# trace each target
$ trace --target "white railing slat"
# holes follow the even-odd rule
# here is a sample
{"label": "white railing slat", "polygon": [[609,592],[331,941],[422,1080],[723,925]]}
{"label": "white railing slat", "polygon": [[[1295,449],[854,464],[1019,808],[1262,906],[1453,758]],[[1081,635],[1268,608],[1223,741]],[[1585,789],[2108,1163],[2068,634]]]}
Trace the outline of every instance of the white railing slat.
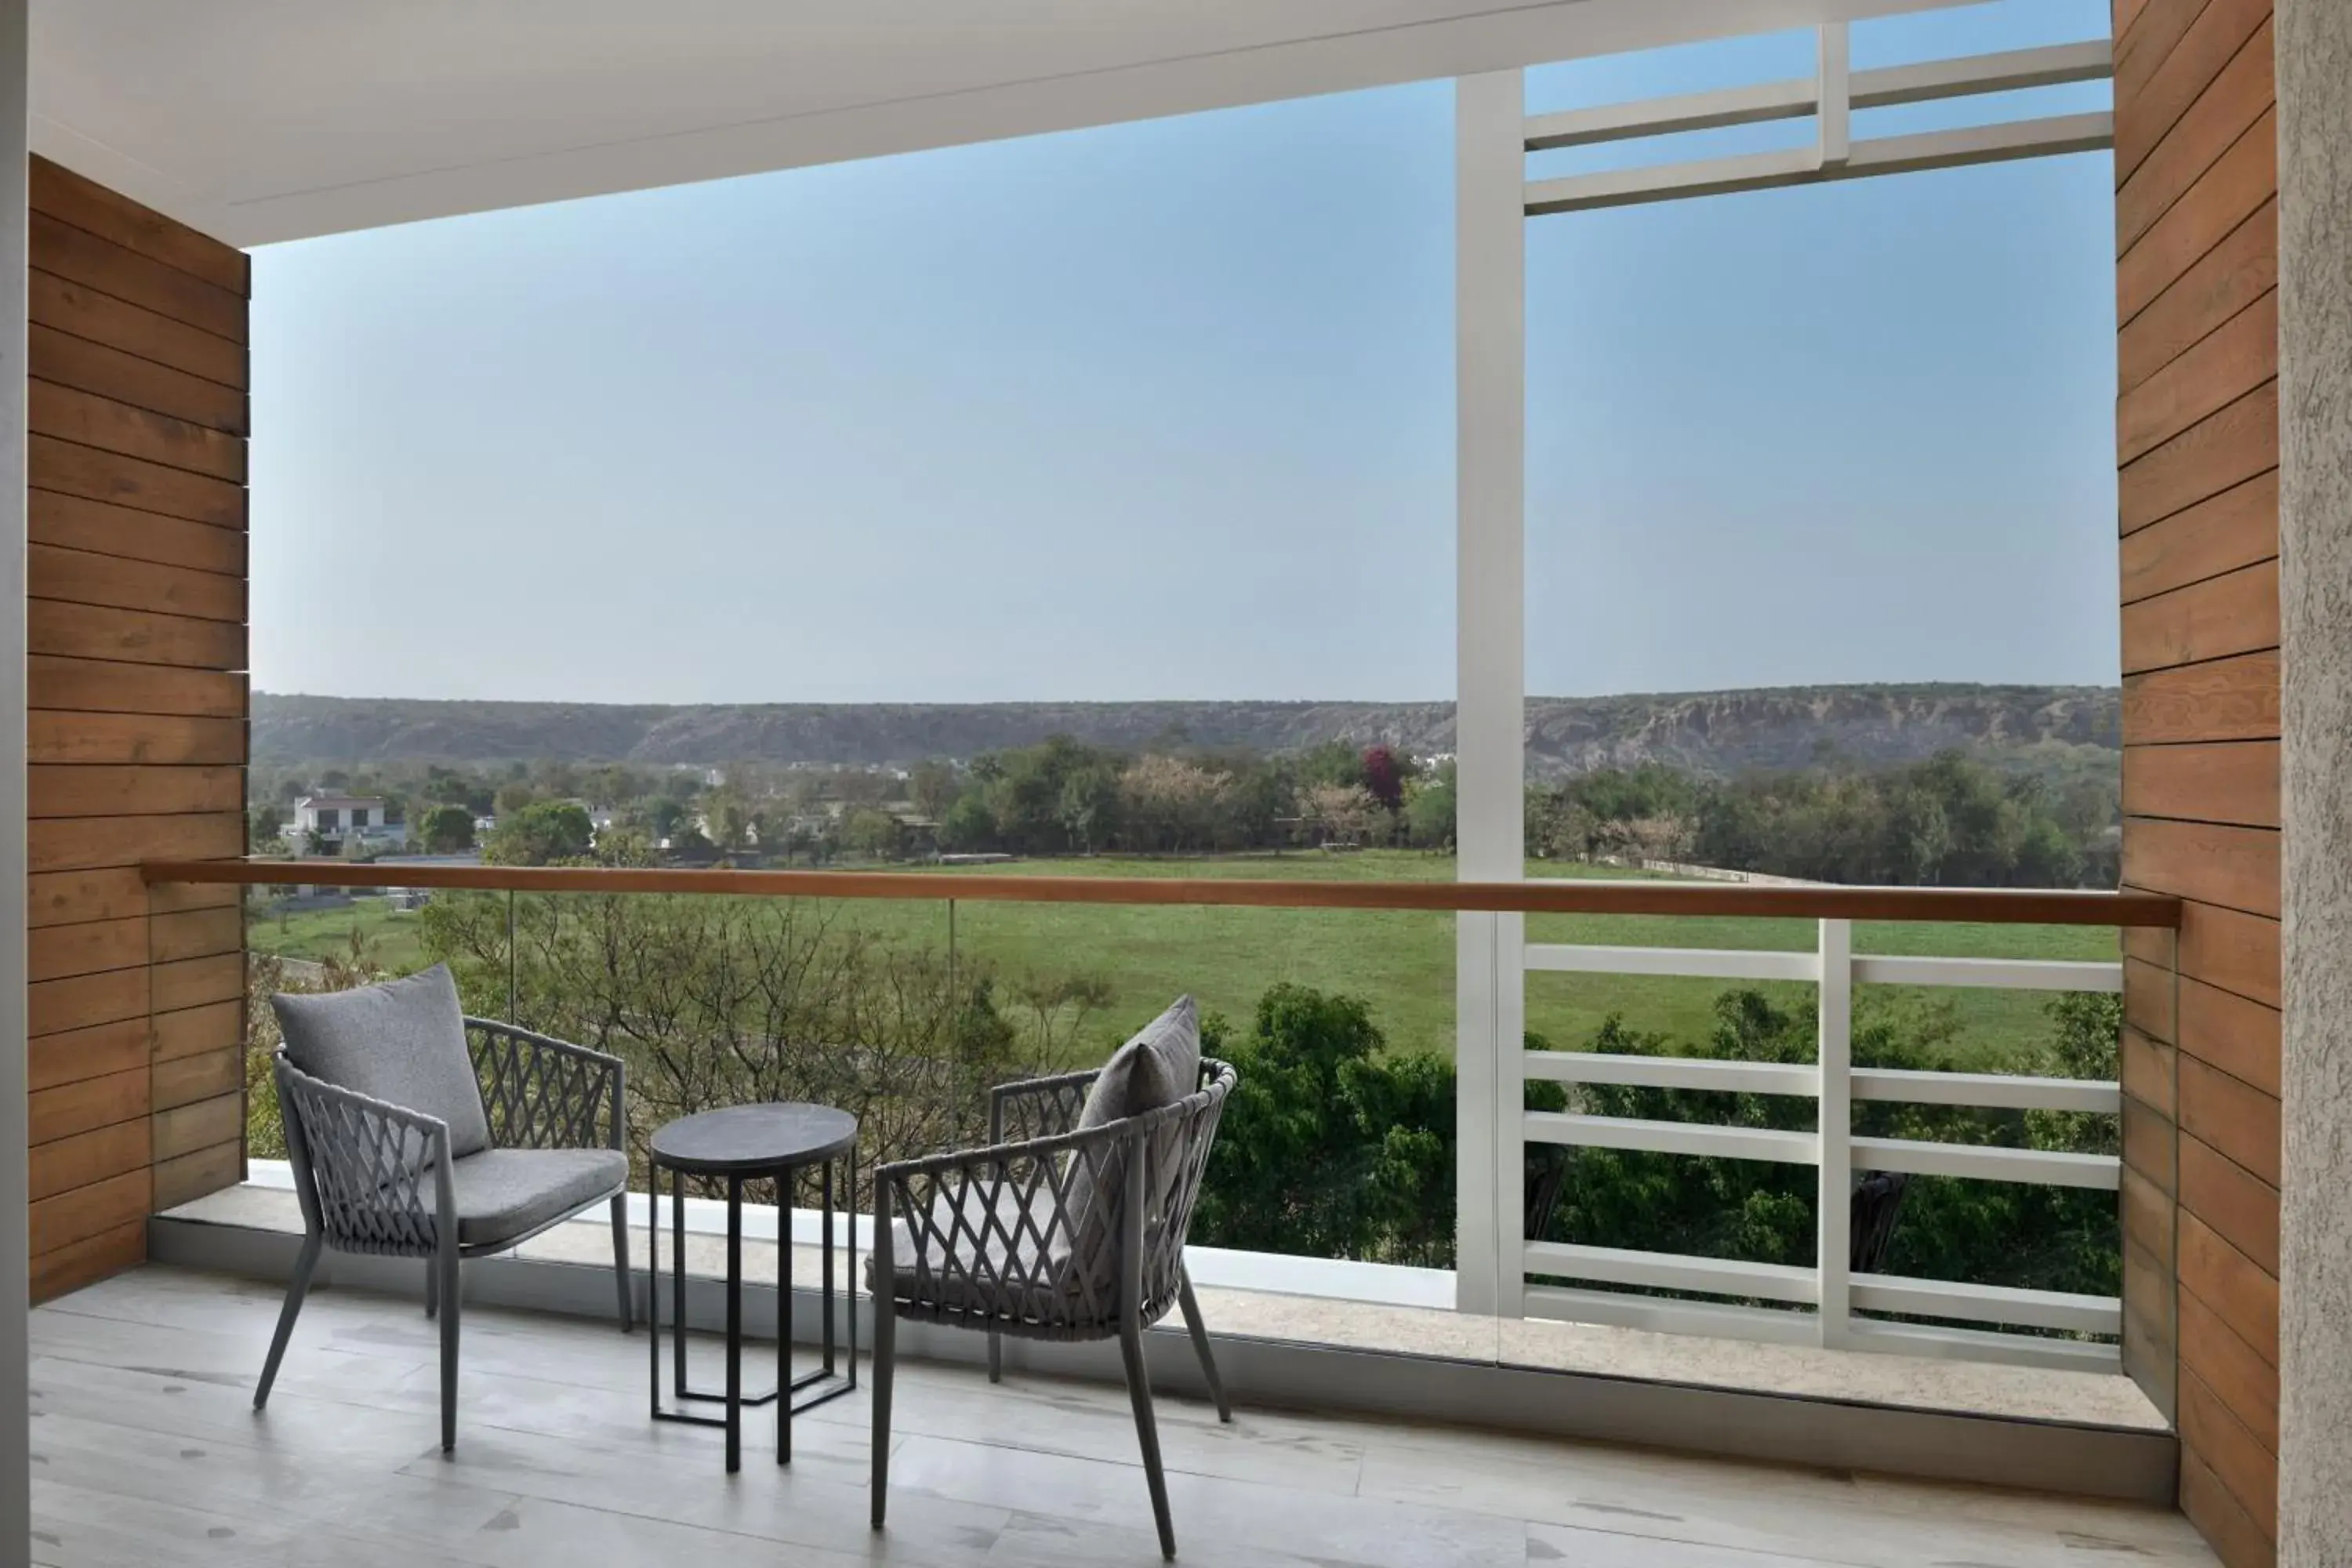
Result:
{"label": "white railing slat", "polygon": [[1655,1332],[1807,1345],[1816,1342],[1813,1314],[1804,1310],[1685,1300],[1554,1286],[1528,1286],[1525,1292],[1525,1314],[1531,1318],[1608,1325]]}
{"label": "white railing slat", "polygon": [[1855,1138],[1850,1141],[1855,1168],[1924,1175],[2004,1181],[2098,1189],[2119,1188],[2120,1162],[2115,1156],[1875,1138]]}
{"label": "white railing slat", "polygon": [[1802,1065],[1566,1051],[1531,1051],[1525,1053],[1525,1077],[1559,1082],[1720,1092],[1744,1092],[1810,1097],[1816,1091],[1815,1069]]}
{"label": "white railing slat", "polygon": [[1864,955],[1854,958],[1854,978],[1860,984],[1990,988],[2019,990],[2121,993],[2123,969],[2119,962],[1985,959],[1981,958]]}
{"label": "white railing slat", "polygon": [[1528,1273],[1612,1284],[1755,1298],[1811,1306],[1818,1300],[1818,1281],[1811,1268],[1685,1255],[1548,1242],[1530,1242],[1524,1250]]}
{"label": "white railing slat", "polygon": [[2002,1323],[2021,1327],[2112,1335],[2121,1333],[2121,1303],[2117,1298],[1989,1286],[1882,1275],[1854,1275],[1851,1282],[1851,1300],[1857,1310]]}
{"label": "white railing slat", "polygon": [[1628,975],[1662,975],[1734,980],[1780,980],[1811,982],[1819,976],[1819,957],[1811,952],[1530,943],[1526,949],[1525,963],[1528,970]]}
{"label": "white railing slat", "polygon": [[1534,1142],[1808,1164],[1815,1162],[1818,1141],[1814,1133],[1530,1110],[1523,1115],[1524,1137]]}
{"label": "white railing slat", "polygon": [[2117,1114],[2122,1107],[2119,1085],[2107,1081],[2048,1079],[2025,1076],[1859,1068],[1853,1070],[1852,1092],[1855,1100],[1931,1105]]}

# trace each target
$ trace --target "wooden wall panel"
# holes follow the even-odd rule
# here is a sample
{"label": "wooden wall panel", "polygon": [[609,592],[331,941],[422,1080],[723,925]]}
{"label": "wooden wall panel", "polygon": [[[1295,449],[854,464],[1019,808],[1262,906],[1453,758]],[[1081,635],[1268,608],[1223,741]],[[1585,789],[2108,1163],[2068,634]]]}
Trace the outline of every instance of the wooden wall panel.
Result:
{"label": "wooden wall panel", "polygon": [[2273,1563],[2276,1507],[2280,847],[2276,132],[2272,0],[2145,0],[2115,7],[2119,586],[2124,676],[2124,884],[2184,899],[2178,939],[2135,936],[2126,942],[2126,1364],[2174,1418],[2182,1441],[2181,1506],[2232,1568]]}
{"label": "wooden wall panel", "polygon": [[244,849],[247,742],[247,258],[68,171],[33,161],[27,502],[29,960],[33,1275],[36,1298],[75,1288],[143,1258],[145,1215],[242,1177],[244,942],[241,907],[231,889],[145,889],[136,866],[155,855],[234,856]]}

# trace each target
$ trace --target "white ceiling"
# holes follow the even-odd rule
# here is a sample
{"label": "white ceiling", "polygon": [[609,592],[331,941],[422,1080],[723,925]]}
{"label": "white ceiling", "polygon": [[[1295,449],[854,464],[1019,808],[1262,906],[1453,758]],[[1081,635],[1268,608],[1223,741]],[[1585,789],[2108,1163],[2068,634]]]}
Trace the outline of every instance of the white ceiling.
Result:
{"label": "white ceiling", "polygon": [[234,244],[250,245],[436,216],[1429,78],[1950,3],[1947,0],[34,0],[32,90],[35,150]]}

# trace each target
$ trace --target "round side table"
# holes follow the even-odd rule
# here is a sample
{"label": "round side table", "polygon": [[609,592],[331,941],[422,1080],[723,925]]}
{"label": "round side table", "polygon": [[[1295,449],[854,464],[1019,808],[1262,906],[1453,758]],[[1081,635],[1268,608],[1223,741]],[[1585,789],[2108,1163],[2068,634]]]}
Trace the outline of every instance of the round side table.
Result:
{"label": "round side table", "polygon": [[[846,1112],[821,1105],[779,1102],[724,1108],[673,1121],[658,1129],[650,1142],[649,1205],[649,1310],[652,1413],[656,1419],[725,1428],[725,1469],[740,1470],[742,1411],[772,1401],[777,1405],[777,1463],[790,1464],[792,1416],[856,1387],[856,1334],[854,1310],[849,1318],[846,1375],[835,1372],[835,1164],[840,1163],[852,1222],[848,1241],[850,1278],[856,1269],[855,1202],[857,1121]],[[725,1393],[716,1394],[691,1389],[687,1376],[684,1181],[688,1174],[725,1179],[727,1189],[727,1267],[725,1285]],[[778,1369],[775,1387],[748,1399],[742,1390],[742,1191],[745,1181],[766,1178],[779,1182]],[[813,1164],[821,1169],[824,1212],[822,1363],[796,1378],[792,1374],[792,1291],[791,1181],[796,1171]],[[661,1179],[670,1173],[672,1240],[672,1387],[677,1405],[667,1408],[663,1401],[659,1257]],[[683,1408],[688,1402],[724,1405],[721,1415],[703,1415]]]}

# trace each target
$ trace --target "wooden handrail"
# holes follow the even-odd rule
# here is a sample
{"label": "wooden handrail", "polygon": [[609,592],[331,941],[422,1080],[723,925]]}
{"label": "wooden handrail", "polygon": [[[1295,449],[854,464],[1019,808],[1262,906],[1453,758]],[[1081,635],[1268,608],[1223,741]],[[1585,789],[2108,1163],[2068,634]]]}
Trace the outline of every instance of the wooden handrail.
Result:
{"label": "wooden handrail", "polygon": [[293,884],[595,894],[671,894],[874,900],[940,900],[1097,905],[1178,905],[1307,909],[1793,918],[2179,929],[2181,901],[2161,894],[2068,890],[1801,886],[1536,878],[1523,882],[1349,881],[962,874],[934,871],[803,871],[352,863],[337,859],[150,860],[141,868],[147,884]]}

